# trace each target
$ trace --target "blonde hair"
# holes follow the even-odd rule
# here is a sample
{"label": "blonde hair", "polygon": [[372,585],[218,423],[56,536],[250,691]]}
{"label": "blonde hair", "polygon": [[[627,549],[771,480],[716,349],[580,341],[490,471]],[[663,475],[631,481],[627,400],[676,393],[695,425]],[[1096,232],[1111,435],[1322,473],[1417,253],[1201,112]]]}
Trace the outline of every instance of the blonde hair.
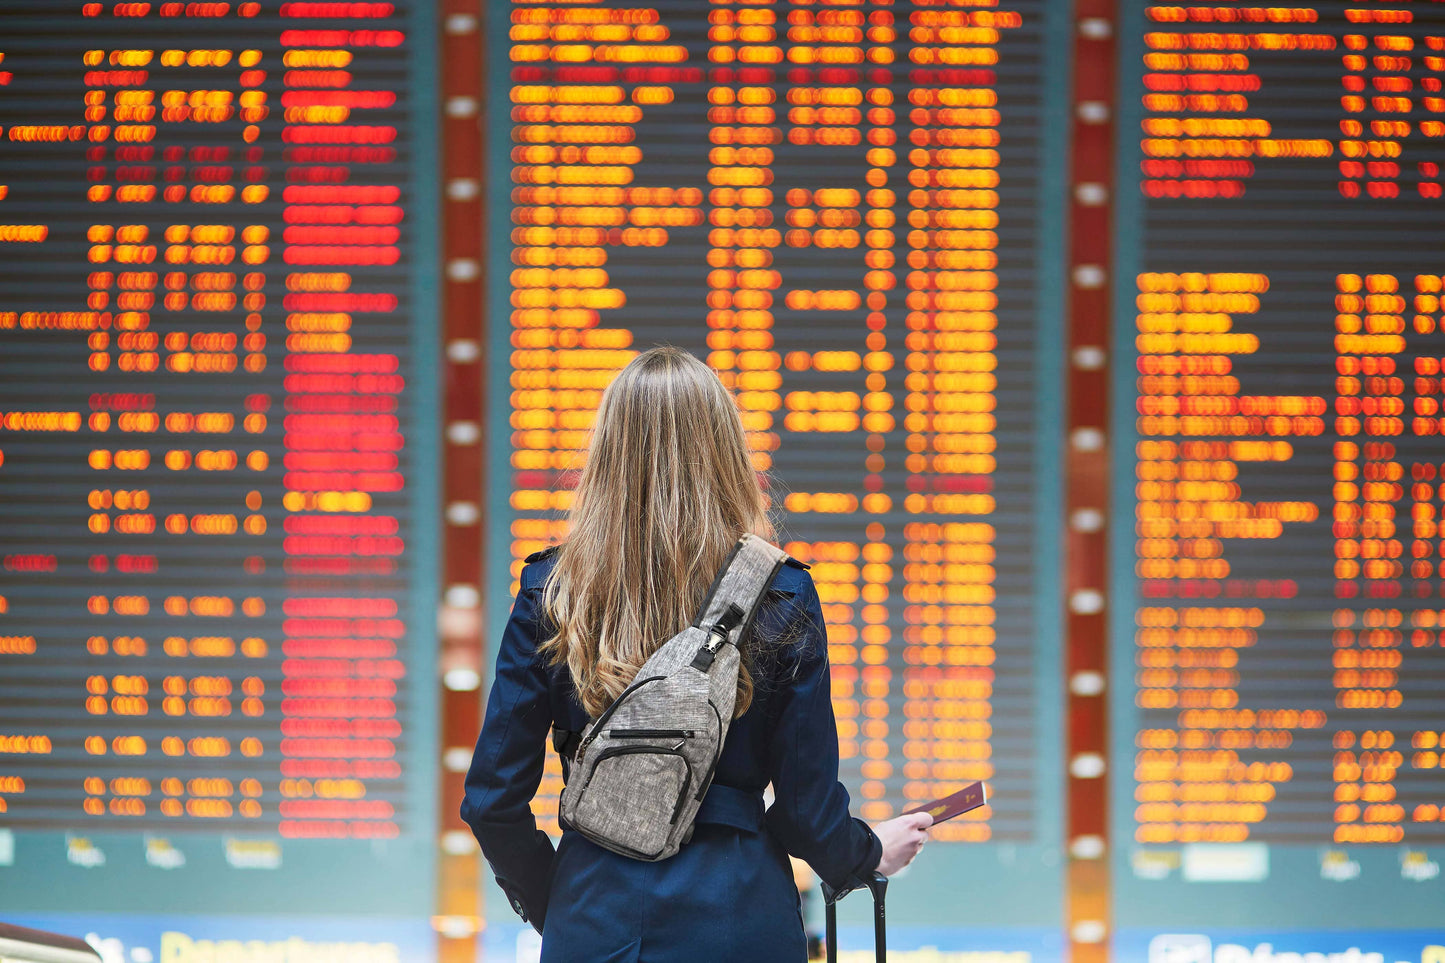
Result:
{"label": "blonde hair", "polygon": [[[712,580],[738,538],[747,531],[770,539],[772,530],[736,403],[713,371],[686,351],[660,346],[634,357],[603,393],[569,516],[570,529],[544,593],[544,609],[556,633],[540,646],[554,664],[567,664],[582,707],[595,719],[626,687],[649,656],[692,621]],[[740,671],[736,715],[750,705],[753,685],[745,661]]]}

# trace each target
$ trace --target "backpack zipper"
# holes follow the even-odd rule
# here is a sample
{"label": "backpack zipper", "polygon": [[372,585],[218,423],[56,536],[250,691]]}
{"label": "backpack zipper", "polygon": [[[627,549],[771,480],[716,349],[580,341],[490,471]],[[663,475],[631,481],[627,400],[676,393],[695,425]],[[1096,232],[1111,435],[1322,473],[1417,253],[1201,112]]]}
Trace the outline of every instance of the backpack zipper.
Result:
{"label": "backpack zipper", "polygon": [[574,758],[574,764],[581,764],[586,748],[602,733],[602,726],[606,723],[627,697],[646,684],[666,678],[665,676],[652,676],[641,680],[636,680],[624,690],[590,727],[589,733],[580,744]]}
{"label": "backpack zipper", "polygon": [[656,729],[638,728],[636,729],[611,729],[608,733],[609,737],[626,739],[635,738],[693,738],[696,730],[668,729]]}

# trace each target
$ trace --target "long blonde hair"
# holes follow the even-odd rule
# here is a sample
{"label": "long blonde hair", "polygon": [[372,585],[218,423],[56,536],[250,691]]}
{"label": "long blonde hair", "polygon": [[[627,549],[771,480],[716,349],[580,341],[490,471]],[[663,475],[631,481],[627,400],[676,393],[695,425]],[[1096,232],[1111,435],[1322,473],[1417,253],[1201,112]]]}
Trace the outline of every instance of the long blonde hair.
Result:
{"label": "long blonde hair", "polygon": [[[716,374],[698,359],[678,348],[658,347],[634,357],[603,393],[569,516],[570,529],[544,593],[544,610],[557,632],[540,646],[554,664],[566,663],[582,706],[594,719],[623,691],[649,656],[692,621],[710,584],[738,538],[746,531],[771,538],[772,528],[749,452],[739,410]],[[740,671],[736,715],[750,705],[753,683],[745,661]]]}

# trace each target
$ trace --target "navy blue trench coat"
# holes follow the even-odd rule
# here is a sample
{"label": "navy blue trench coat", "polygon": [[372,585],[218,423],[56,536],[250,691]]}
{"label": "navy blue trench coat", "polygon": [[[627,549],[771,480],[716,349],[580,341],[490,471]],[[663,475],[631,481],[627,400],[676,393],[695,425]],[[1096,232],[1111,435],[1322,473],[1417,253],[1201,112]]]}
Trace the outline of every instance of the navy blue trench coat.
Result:
{"label": "navy blue trench coat", "polygon": [[[849,796],[838,780],[838,743],[832,705],[824,623],[816,588],[801,562],[783,566],[761,604],[748,649],[756,685],[751,708],[731,725],[712,785],[696,820],[694,836],[675,857],[651,864],[606,851],[565,827],[558,848],[537,827],[530,805],[541,779],[548,730],[580,731],[587,722],[565,667],[550,666],[535,651],[551,629],[542,614],[542,589],[554,564],[551,550],[529,557],[497,657],[496,673],[461,808],[513,909],[542,933],[542,963],[801,963],[806,957],[804,930],[788,853],[806,860],[821,877],[836,886],[854,885],[877,866],[882,846],[867,825],[849,815]],[[764,811],[763,790],[771,782],[776,800]]]}

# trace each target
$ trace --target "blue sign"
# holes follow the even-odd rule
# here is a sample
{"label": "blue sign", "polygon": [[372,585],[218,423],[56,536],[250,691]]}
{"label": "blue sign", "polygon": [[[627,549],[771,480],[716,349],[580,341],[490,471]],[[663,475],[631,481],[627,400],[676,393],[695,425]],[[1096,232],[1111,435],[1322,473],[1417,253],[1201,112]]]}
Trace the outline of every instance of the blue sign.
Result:
{"label": "blue sign", "polygon": [[1116,932],[1113,959],[1118,963],[1445,963],[1445,913],[1441,927],[1433,929],[1387,930],[1372,929],[1292,930],[1239,929],[1162,932],[1158,929],[1128,928]]}
{"label": "blue sign", "polygon": [[284,917],[158,915],[59,913],[3,917],[4,922],[81,938],[97,950],[104,963],[335,963],[432,963],[435,958],[435,935],[428,919],[326,916]]}

